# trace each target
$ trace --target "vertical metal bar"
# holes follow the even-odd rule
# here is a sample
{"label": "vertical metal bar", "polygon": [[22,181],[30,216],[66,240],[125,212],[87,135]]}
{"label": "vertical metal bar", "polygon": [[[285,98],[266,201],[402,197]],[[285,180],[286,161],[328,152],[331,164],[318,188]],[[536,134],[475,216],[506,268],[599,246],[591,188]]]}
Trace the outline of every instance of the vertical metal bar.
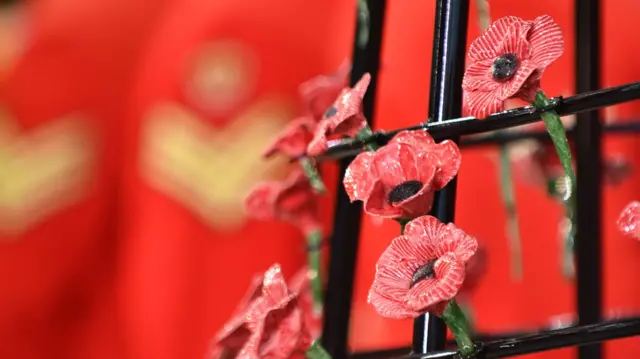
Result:
{"label": "vertical metal bar", "polygon": [[[429,117],[430,121],[440,122],[450,118],[461,117],[462,91],[461,84],[464,71],[468,20],[469,0],[437,0],[435,17],[430,90]],[[424,353],[436,350],[443,350],[446,344],[446,325],[437,317],[427,314],[417,318],[414,322],[412,350],[416,353]],[[453,221],[454,217],[457,179],[453,179],[449,185],[436,194],[432,214],[445,223]]]}
{"label": "vertical metal bar", "polygon": [[[353,287],[362,209],[361,202],[351,204],[342,184],[342,179],[348,166],[352,159],[348,158],[341,161],[333,231],[331,242],[328,282],[325,304],[322,344],[331,355],[333,359],[343,359],[347,358],[348,333],[353,291]],[[371,76],[371,82],[363,101],[363,108],[364,114],[372,125],[374,112],[375,96],[377,88],[386,4],[386,0],[367,0],[368,10],[368,21],[358,21],[355,35],[351,79],[351,84],[354,85],[364,73],[369,72]],[[368,40],[364,48],[359,42],[359,35],[364,27],[368,27],[369,33]]]}
{"label": "vertical metal bar", "polygon": [[[602,128],[599,117],[599,110],[577,115],[575,143],[577,152],[577,222],[575,246],[577,286],[576,292],[577,310],[580,326],[600,322],[602,307],[601,215],[602,194],[601,187],[601,138]],[[576,93],[599,89],[600,85],[600,0],[576,0],[575,18],[576,50],[575,58],[576,74]],[[592,344],[592,345],[578,347],[578,359],[600,359],[602,355],[602,344]]]}

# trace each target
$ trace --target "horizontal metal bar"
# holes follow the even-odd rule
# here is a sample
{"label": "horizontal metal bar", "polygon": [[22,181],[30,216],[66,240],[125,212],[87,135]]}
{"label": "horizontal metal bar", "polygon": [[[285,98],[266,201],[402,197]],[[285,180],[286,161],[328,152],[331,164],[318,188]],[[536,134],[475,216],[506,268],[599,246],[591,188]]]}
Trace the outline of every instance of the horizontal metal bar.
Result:
{"label": "horizontal metal bar", "polygon": [[[520,132],[497,133],[492,135],[488,135],[483,137],[469,138],[462,139],[460,146],[463,147],[469,147],[487,145],[502,144],[525,139],[532,139],[542,141],[552,141],[546,131],[524,131]],[[603,126],[604,133],[615,134],[635,133],[640,132],[640,121],[636,122],[624,123],[620,124],[616,123]],[[567,130],[567,136],[573,136],[575,131],[573,128]]]}
{"label": "horizontal metal bar", "polygon": [[532,106],[528,106],[509,110],[492,115],[484,119],[479,119],[472,117],[457,118],[439,122],[427,122],[414,126],[388,131],[376,131],[371,138],[365,141],[351,139],[336,141],[324,154],[313,157],[318,161],[324,161],[352,156],[360,152],[366,142],[374,142],[382,145],[399,132],[407,130],[427,129],[436,140],[441,140],[466,135],[482,133],[519,126],[535,122],[540,120],[540,114],[545,111],[554,110],[561,116],[569,115],[640,99],[640,81],[628,84],[580,94],[566,98],[556,97],[551,99],[551,105],[547,108],[538,110]]}
{"label": "horizontal metal bar", "polygon": [[[480,351],[477,356],[478,359],[497,359],[574,346],[591,344],[614,339],[618,339],[640,335],[640,317],[630,318],[588,325],[552,330],[536,334],[486,343],[479,343]],[[453,359],[457,353],[454,349],[426,354],[415,354],[399,357],[403,359]]]}

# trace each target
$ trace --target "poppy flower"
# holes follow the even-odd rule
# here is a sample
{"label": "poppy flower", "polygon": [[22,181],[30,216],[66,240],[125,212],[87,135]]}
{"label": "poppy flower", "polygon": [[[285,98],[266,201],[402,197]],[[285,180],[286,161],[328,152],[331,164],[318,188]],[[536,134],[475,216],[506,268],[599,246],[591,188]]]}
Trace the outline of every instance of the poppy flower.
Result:
{"label": "poppy flower", "polygon": [[304,318],[298,300],[298,294],[290,290],[285,281],[278,264],[273,264],[258,282],[254,281],[249,291],[243,300],[250,300],[243,304],[243,309],[235,315],[216,337],[215,343],[210,358],[214,359],[223,358],[229,359],[234,358],[253,359],[264,358],[285,359],[298,357],[302,358],[304,352],[310,345],[310,335],[304,324]]}
{"label": "poppy flower", "polygon": [[291,158],[295,158],[305,153],[307,146],[313,137],[313,133],[317,124],[311,116],[305,116],[294,119],[290,122],[277,137],[267,148],[262,155],[265,157],[270,157],[277,153],[283,154]]}
{"label": "poppy flower", "polygon": [[318,210],[319,199],[311,187],[307,178],[301,170],[295,169],[284,182],[275,181],[262,182],[257,185],[249,194],[245,199],[245,211],[249,217],[262,220],[280,220],[289,222],[297,226],[306,234],[321,229],[321,223]]}
{"label": "poppy flower", "polygon": [[477,250],[478,244],[476,239],[466,234],[452,223],[444,224],[433,216],[423,216],[413,220],[406,225],[404,235],[395,238],[385,250],[378,261],[374,281],[368,295],[368,301],[381,316],[397,319],[402,319],[416,317],[426,312],[436,315],[441,315],[450,300],[454,298],[463,285],[466,273],[466,266]]}
{"label": "poppy flower", "polygon": [[400,132],[386,145],[374,152],[363,152],[354,159],[347,169],[343,182],[347,193],[352,201],[359,200],[364,202],[364,210],[371,215],[392,218],[413,218],[426,214],[431,208],[434,192],[441,189],[456,176],[460,165],[461,157],[459,149],[454,142],[447,140],[437,144],[426,130]]}
{"label": "poppy flower", "polygon": [[296,357],[303,358],[305,352],[311,344],[311,336],[305,325],[303,312],[299,304],[298,295],[289,289],[278,264],[273,264],[264,275],[261,296],[252,302],[247,312],[246,319],[253,333],[239,354],[239,358],[247,359],[260,358],[286,359]]}
{"label": "poppy flower", "polygon": [[312,116],[316,121],[320,121],[326,111],[334,102],[344,88],[348,85],[351,68],[351,64],[347,59],[341,65],[336,72],[329,76],[323,75],[318,76],[300,85],[299,89],[301,97],[306,107]]}
{"label": "poppy flower", "polygon": [[640,201],[633,201],[627,205],[620,215],[617,223],[618,225],[618,229],[624,234],[640,240]]}
{"label": "poppy flower", "polygon": [[558,24],[548,15],[543,15],[529,22],[514,16],[507,16],[496,21],[478,38],[472,42],[469,51],[471,64],[465,72],[462,84],[466,106],[471,115],[478,118],[484,118],[491,114],[504,110],[504,101],[510,98],[519,98],[532,103],[540,86],[540,79],[545,69],[563,53],[564,43],[562,32]]}
{"label": "poppy flower", "polygon": [[368,126],[362,110],[362,102],[371,80],[371,75],[366,72],[353,88],[344,88],[333,104],[325,112],[315,132],[312,140],[307,149],[308,155],[317,155],[323,153],[328,148],[328,140],[332,137],[355,137],[360,131]]}

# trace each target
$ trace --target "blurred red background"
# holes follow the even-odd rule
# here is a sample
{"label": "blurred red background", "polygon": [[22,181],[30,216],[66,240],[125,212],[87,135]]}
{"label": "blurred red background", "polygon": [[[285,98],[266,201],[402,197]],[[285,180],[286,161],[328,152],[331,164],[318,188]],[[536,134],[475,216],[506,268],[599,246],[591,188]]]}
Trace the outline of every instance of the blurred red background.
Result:
{"label": "blurred red background", "polygon": [[[0,274],[0,358],[139,358],[170,359],[203,358],[212,337],[231,313],[253,275],[277,260],[289,276],[305,262],[304,242],[295,229],[285,224],[246,220],[240,203],[247,190],[259,180],[284,177],[288,167],[280,161],[261,162],[259,155],[270,138],[300,111],[296,86],[314,75],[331,72],[351,54],[356,2],[243,1],[157,0],[94,2],[75,0],[36,0],[0,7]],[[465,149],[458,190],[457,223],[487,246],[490,264],[480,286],[471,296],[476,323],[481,331],[494,332],[548,326],[550,317],[575,310],[574,284],[562,277],[559,265],[560,247],[556,230],[562,210],[539,189],[516,183],[524,254],[524,278],[519,282],[511,281],[504,225],[505,218],[499,195],[495,148]],[[396,128],[424,120],[427,113],[434,1],[389,1],[375,127]],[[401,346],[410,342],[411,322],[384,320],[365,301],[378,256],[399,230],[393,222],[378,224],[365,217],[358,260],[351,337],[352,350],[360,351]],[[605,310],[640,311],[640,244],[621,236],[614,228],[616,216],[628,201],[640,198],[638,170],[621,185],[604,191]],[[604,0],[603,87],[640,80],[640,53],[633,44],[640,41],[634,23],[640,4],[630,0]],[[549,68],[542,86],[551,95],[573,94],[573,1],[491,1],[491,17],[552,15],[565,30],[567,44],[564,56]],[[628,135],[605,140],[606,152],[624,152],[637,168],[640,163],[639,141]],[[638,337],[606,344],[608,359],[640,354]],[[603,111],[605,118],[625,121],[639,118],[639,101]],[[531,358],[572,358],[572,349],[532,355]],[[323,165],[330,193],[336,189],[335,166]],[[332,197],[324,198],[324,217],[330,234]],[[468,39],[479,35],[473,3]]]}

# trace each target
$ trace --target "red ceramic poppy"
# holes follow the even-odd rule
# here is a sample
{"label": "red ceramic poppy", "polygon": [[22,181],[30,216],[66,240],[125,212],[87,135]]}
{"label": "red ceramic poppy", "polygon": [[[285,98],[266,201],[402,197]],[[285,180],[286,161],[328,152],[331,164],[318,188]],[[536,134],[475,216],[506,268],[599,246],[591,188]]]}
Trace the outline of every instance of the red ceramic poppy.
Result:
{"label": "red ceramic poppy", "polygon": [[239,353],[238,358],[256,359],[261,358],[286,359],[297,357],[303,358],[305,352],[311,344],[311,336],[305,325],[303,313],[298,300],[298,295],[289,289],[281,272],[279,265],[275,264],[264,274],[261,296],[254,300],[247,311],[246,319],[252,331],[252,335]]}
{"label": "red ceramic poppy", "polygon": [[493,113],[503,111],[505,99],[517,97],[532,103],[539,86],[539,81],[546,67],[558,58],[563,52],[564,44],[562,32],[558,24],[547,14],[528,22],[512,15],[502,18],[493,23],[482,36],[473,41],[469,50],[471,64],[465,72],[462,84],[466,105],[470,114],[478,118],[484,118]]}
{"label": "red ceramic poppy", "polygon": [[400,132],[387,144],[375,152],[364,152],[358,155],[348,168],[343,181],[347,193],[352,201],[359,200],[363,201],[365,211],[371,215],[392,218],[413,218],[426,214],[431,208],[434,192],[442,188],[455,177],[460,166],[461,157],[459,149],[454,142],[447,140],[437,144],[426,130]]}
{"label": "red ceramic poppy", "polygon": [[298,294],[288,288],[278,264],[273,264],[263,276],[254,278],[249,291],[241,304],[241,308],[224,327],[216,337],[213,350],[209,357],[213,359],[224,358],[263,358],[286,359],[300,357],[309,346],[311,341],[311,337],[304,321],[304,316],[298,300]]}
{"label": "red ceramic poppy", "polygon": [[264,157],[270,157],[276,153],[280,153],[291,158],[294,158],[304,154],[306,151],[307,146],[313,137],[313,133],[317,125],[314,119],[309,116],[303,116],[295,119],[289,123],[279,135],[267,148],[263,154]]}
{"label": "red ceramic poppy", "polygon": [[298,271],[292,278],[290,282],[292,291],[298,294],[298,300],[304,316],[305,326],[310,333],[312,338],[319,338],[322,330],[322,313],[317,312],[314,307],[313,293],[312,293],[309,268],[305,266]]}
{"label": "red ceramic poppy", "polygon": [[633,201],[625,207],[625,209],[621,213],[617,223],[620,231],[624,234],[640,240],[640,201]]}
{"label": "red ceramic poppy", "polygon": [[351,68],[351,63],[346,59],[334,74],[330,75],[320,75],[300,85],[300,94],[306,107],[309,111],[311,115],[315,120],[320,121],[327,110],[336,100],[344,88],[348,85]]}
{"label": "red ceramic poppy", "polygon": [[249,217],[262,220],[281,220],[290,222],[297,226],[306,234],[321,229],[321,222],[319,218],[318,207],[318,197],[313,191],[307,178],[301,170],[296,169],[289,176],[285,182],[261,182],[252,190],[245,200],[245,209]]}
{"label": "red ceramic poppy", "polygon": [[367,126],[367,122],[362,112],[362,102],[371,80],[371,75],[366,72],[353,88],[347,88],[343,89],[339,96],[332,105],[326,111],[323,116],[321,121],[314,134],[314,138],[308,146],[307,151],[308,155],[317,155],[326,151],[328,145],[327,141],[333,137],[339,138],[344,136],[355,137],[358,132]]}
{"label": "red ceramic poppy", "polygon": [[462,286],[466,273],[465,267],[476,251],[478,246],[476,239],[466,234],[451,223],[445,225],[433,216],[423,216],[413,220],[406,225],[404,235],[396,238],[392,242],[385,250],[378,261],[374,281],[369,292],[368,302],[373,305],[377,312],[384,317],[399,319],[415,317],[427,312],[440,315],[450,300],[454,298]]}

